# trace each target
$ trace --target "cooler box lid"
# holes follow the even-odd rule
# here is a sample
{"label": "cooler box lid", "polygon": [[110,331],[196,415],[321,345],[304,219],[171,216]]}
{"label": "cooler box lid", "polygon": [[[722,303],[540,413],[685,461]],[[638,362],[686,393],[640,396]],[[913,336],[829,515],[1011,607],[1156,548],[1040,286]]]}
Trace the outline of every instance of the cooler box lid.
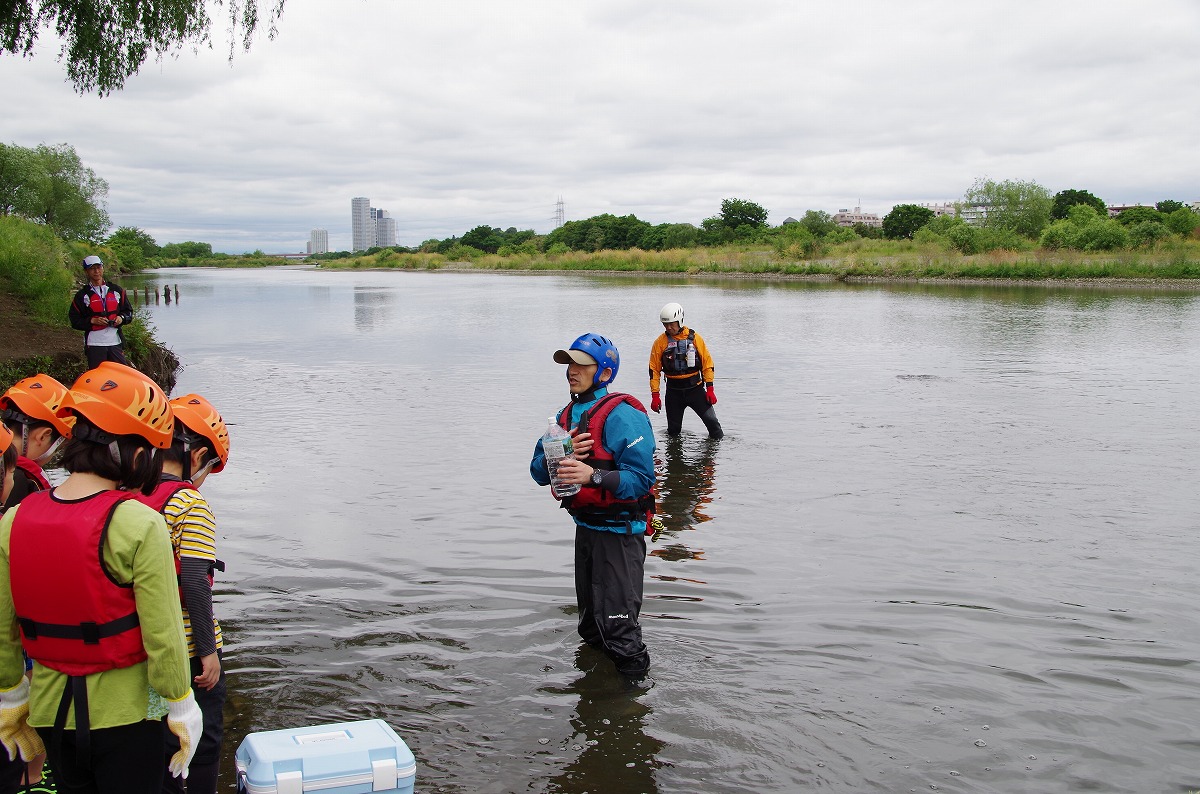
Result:
{"label": "cooler box lid", "polygon": [[382,719],[375,719],[252,733],[245,737],[235,753],[239,790],[249,794],[302,794],[315,791],[331,794],[337,792],[412,791],[416,769],[415,758],[403,740]]}

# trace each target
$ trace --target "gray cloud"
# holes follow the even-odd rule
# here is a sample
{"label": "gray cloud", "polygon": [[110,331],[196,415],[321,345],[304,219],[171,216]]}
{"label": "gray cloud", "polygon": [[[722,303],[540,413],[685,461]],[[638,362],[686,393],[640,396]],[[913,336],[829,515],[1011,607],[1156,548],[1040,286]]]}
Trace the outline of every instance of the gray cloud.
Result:
{"label": "gray cloud", "polygon": [[929,2],[830,4],[757,0],[742,3],[519,0],[438,4],[369,0],[356,3],[290,3],[278,25],[280,35],[227,62],[216,30],[217,46],[148,65],[122,91],[103,99],[73,95],[49,40],[33,60],[0,57],[0,100],[20,111],[0,121],[0,137],[23,146],[68,141],[111,187],[109,208],[115,224],[144,227],[161,242],[199,238],[222,250],[302,250],[310,228],[327,228],[335,247],[349,247],[349,198],[364,194],[396,216],[402,244],[461,233],[478,223],[549,231],[560,194],[571,218],[630,212],[652,222],[699,222],[731,195],[760,202],[776,223],[789,215],[854,206],[883,213],[900,201],[957,200],[977,177],[1033,179],[1052,189],[1087,188],[1112,203],[1200,198],[1194,139],[1200,115],[1187,93],[1200,77],[1200,11],[1188,0],[1130,5],[1109,0],[959,5]]}

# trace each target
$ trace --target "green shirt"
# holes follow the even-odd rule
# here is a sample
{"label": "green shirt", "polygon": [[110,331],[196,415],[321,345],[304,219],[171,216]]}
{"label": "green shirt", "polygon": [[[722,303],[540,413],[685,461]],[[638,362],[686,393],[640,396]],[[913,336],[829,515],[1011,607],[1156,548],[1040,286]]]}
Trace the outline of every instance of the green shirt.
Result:
{"label": "green shirt", "polygon": [[[147,505],[130,500],[121,503],[114,512],[102,551],[105,564],[116,581],[132,584],[147,660],[131,666],[87,675],[90,726],[96,729],[129,725],[148,718],[150,687],[169,700],[179,700],[190,691],[190,667],[180,608],[177,582],[170,539],[163,517]],[[17,685],[24,670],[21,641],[10,588],[9,556],[12,522],[21,510],[19,506],[7,512],[0,521],[0,691]],[[35,663],[31,692],[29,724],[35,727],[52,727],[67,678],[64,674]],[[47,575],[53,575],[53,550],[46,548]],[[73,708],[65,728],[74,729]]]}

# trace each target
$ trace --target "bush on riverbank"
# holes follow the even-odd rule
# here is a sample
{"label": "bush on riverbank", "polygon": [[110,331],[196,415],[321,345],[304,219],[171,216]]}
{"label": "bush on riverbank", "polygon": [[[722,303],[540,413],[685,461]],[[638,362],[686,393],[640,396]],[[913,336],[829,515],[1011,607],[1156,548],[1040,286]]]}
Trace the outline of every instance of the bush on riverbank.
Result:
{"label": "bush on riverbank", "polygon": [[0,217],[0,280],[7,291],[21,299],[38,321],[61,325],[66,323],[66,316],[75,282],[68,268],[69,246],[45,226],[11,216]]}

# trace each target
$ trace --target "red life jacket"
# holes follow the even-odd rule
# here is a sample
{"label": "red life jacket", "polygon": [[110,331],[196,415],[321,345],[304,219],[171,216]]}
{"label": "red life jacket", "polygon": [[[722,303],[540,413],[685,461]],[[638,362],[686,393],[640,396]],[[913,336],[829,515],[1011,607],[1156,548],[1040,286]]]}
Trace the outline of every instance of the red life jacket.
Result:
{"label": "red life jacket", "polygon": [[[166,505],[175,494],[184,489],[195,489],[193,485],[189,482],[177,480],[163,480],[149,496],[139,493],[133,494],[133,498],[149,506],[165,516]],[[186,601],[182,587],[182,567],[178,548],[172,543],[173,554],[176,576],[180,586],[179,593],[181,604],[186,607]],[[213,571],[215,569],[224,570],[224,563],[217,559],[209,568],[208,583],[211,589],[215,581]]]}
{"label": "red life jacket", "polygon": [[93,289],[89,290],[88,295],[89,307],[93,316],[104,316],[110,319],[115,319],[120,306],[120,294],[114,287],[109,286],[103,299]]}
{"label": "red life jacket", "polygon": [[34,461],[24,456],[19,456],[15,465],[24,472],[29,479],[36,483],[38,491],[48,490],[50,486],[42,468]]}
{"label": "red life jacket", "polygon": [[132,585],[118,584],[103,565],[102,549],[113,513],[130,494],[112,489],[74,503],[58,503],[45,491],[31,494],[23,501],[12,524],[9,555],[12,598],[26,654],[43,665],[70,676],[83,676],[107,670],[128,667],[146,659]]}
{"label": "red life jacket", "polygon": [[[655,512],[655,490],[652,486],[649,493],[637,499],[619,499],[608,489],[597,487],[583,487],[575,495],[559,499],[573,517],[595,526],[626,526],[634,520],[647,522],[647,533],[651,532],[650,520]],[[601,397],[581,415],[578,425],[580,432],[588,432],[595,441],[585,462],[594,469],[608,471],[617,469],[614,457],[603,445],[603,429],[605,421],[614,409],[623,401],[646,414],[645,408],[634,396],[613,392]],[[568,404],[559,414],[557,420],[560,426],[569,431],[572,404]]]}

